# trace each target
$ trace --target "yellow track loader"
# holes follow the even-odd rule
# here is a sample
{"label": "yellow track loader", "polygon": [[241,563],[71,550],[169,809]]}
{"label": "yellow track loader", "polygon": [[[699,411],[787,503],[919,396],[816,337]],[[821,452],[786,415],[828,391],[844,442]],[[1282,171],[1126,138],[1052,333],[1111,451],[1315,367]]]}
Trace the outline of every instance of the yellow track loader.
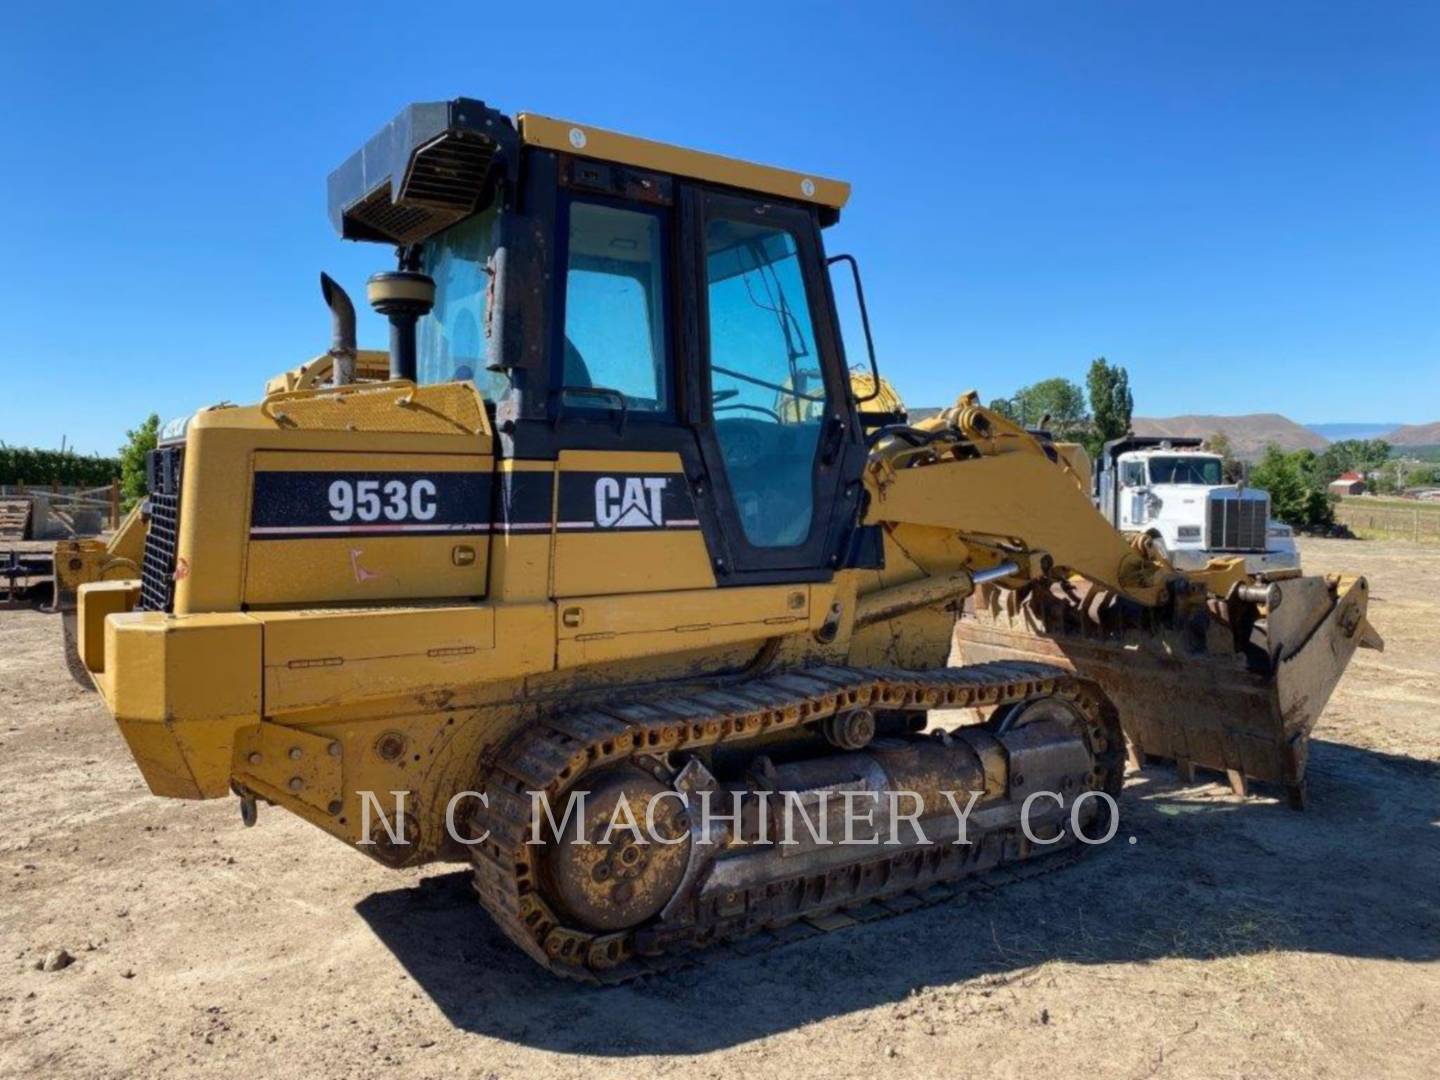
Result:
{"label": "yellow track loader", "polygon": [[[966,394],[939,416],[911,426],[882,386],[865,326],[869,371],[851,380],[834,294],[852,288],[864,313],[858,266],[823,245],[850,193],[846,183],[688,150],[464,99],[408,107],[329,177],[329,213],[341,237],[394,246],[398,265],[369,279],[368,300],[391,321],[389,356],[357,351],[351,300],[323,277],[334,333],[328,353],[272,382],[258,405],[205,408],[171,430],[156,452],[140,578],[81,586],[80,652],[153,792],[182,799],[238,795],[247,824],[261,802],[283,807],[391,867],[467,860],[481,905],[518,946],[557,974],[620,981],[738,936],[827,925],[847,912],[903,911],[993,868],[1040,864],[1114,830],[1127,723],[1145,749],[1301,788],[1306,737],[1355,646],[1371,642],[1364,581],[1255,580],[1236,559],[1179,574],[1159,552],[1125,540],[1090,505],[1084,453],[1018,427]],[[869,844],[828,840],[839,802],[866,802]],[[966,663],[952,665],[958,614],[967,601],[986,636],[959,635]]]}

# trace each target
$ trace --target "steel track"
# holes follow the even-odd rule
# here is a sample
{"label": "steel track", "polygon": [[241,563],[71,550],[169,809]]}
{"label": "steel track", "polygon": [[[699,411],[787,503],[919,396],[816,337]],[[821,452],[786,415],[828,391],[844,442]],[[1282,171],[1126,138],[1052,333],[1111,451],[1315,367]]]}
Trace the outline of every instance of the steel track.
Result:
{"label": "steel track", "polygon": [[693,751],[800,728],[838,712],[861,707],[895,712],[994,707],[1048,695],[1064,698],[1082,714],[1094,769],[1087,786],[1117,796],[1123,774],[1123,742],[1116,713],[1097,688],[1054,666],[1025,662],[1000,662],[923,672],[829,666],[806,668],[664,699],[633,701],[548,718],[523,728],[500,753],[482,785],[489,802],[476,813],[476,827],[489,833],[486,843],[472,846],[473,884],[482,905],[511,940],[553,973],[586,981],[613,984],[694,961],[698,950],[743,941],[746,951],[940,902],[954,895],[956,882],[979,875],[1010,880],[1064,864],[1084,849],[1073,838],[1039,849],[1029,844],[1018,828],[990,831],[973,844],[889,849],[842,867],[776,881],[689,906],[685,918],[602,935],[563,922],[542,896],[535,858],[544,849],[531,843],[532,792],[542,792],[553,802],[597,770],[636,756]]}

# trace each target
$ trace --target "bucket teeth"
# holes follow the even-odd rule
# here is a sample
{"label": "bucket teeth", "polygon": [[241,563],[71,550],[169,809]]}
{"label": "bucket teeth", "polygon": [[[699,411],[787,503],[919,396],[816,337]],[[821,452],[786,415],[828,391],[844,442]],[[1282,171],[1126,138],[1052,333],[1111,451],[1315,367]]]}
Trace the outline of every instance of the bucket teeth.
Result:
{"label": "bucket teeth", "polygon": [[1199,767],[1224,774],[1237,794],[1247,794],[1250,781],[1283,785],[1293,805],[1302,805],[1309,735],[1356,648],[1382,645],[1366,618],[1368,587],[1363,577],[1347,581],[1304,576],[1276,582],[1280,602],[1265,608],[1239,599],[1210,601],[1179,612],[1145,608],[1100,589],[1069,581],[1022,594],[996,587],[979,588],[955,628],[959,654],[967,664],[989,661],[1037,661],[1061,666],[1102,687],[1118,708],[1134,764],[1153,757],[1174,762],[1184,781]]}

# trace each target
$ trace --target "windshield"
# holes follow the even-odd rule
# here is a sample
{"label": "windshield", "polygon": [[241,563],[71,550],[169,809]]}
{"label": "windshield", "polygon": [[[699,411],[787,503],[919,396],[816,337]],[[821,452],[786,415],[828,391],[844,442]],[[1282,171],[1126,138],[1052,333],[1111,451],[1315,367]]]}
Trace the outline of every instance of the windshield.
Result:
{"label": "windshield", "polygon": [[1216,457],[1188,456],[1154,457],[1149,460],[1150,480],[1151,484],[1167,484],[1216,486],[1222,483],[1221,461]]}
{"label": "windshield", "polygon": [[422,384],[471,379],[486,399],[493,401],[504,390],[505,376],[489,370],[487,321],[491,276],[487,264],[498,242],[498,210],[494,206],[470,217],[426,241],[422,251],[421,269],[436,281],[434,310],[418,322],[417,379]]}

